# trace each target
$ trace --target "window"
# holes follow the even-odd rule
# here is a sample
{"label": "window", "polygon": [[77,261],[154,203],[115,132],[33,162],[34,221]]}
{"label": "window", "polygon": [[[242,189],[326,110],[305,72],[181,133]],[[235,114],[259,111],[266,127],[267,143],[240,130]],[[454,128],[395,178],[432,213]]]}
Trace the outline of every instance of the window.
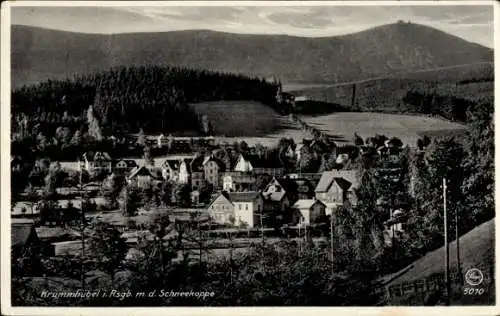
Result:
{"label": "window", "polygon": [[242,205],[240,203],[239,205],[239,209],[241,210],[242,209]]}
{"label": "window", "polygon": [[248,203],[246,203],[245,206],[245,210],[248,210]]}

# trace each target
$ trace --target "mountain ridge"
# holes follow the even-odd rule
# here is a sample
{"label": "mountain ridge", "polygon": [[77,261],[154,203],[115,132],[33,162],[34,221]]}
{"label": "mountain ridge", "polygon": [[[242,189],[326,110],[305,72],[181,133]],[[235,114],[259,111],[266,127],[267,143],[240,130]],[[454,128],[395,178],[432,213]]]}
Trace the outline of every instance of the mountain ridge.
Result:
{"label": "mountain ridge", "polygon": [[205,68],[268,78],[277,75],[282,81],[325,82],[339,82],[362,79],[371,76],[384,76],[396,72],[417,70],[423,68],[442,67],[493,60],[493,50],[479,44],[473,43],[427,26],[411,23],[398,23],[384,25],[355,33],[329,37],[304,37],[285,35],[271,35],[239,34],[205,30],[193,30],[139,33],[95,34],[60,31],[27,26],[12,25],[12,83],[14,88],[48,79],[62,79],[72,75],[98,71],[116,66],[145,65],[175,65],[196,68]]}

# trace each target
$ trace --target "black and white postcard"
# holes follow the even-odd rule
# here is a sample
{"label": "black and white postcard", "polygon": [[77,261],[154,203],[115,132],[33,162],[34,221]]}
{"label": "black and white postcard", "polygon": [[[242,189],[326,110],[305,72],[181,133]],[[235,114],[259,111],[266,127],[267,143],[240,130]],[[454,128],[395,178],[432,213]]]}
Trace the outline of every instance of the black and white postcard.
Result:
{"label": "black and white postcard", "polygon": [[496,309],[495,209],[494,38],[497,4],[492,1],[298,2],[274,1],[235,2],[7,1],[2,4],[2,98],[1,117],[2,315],[102,314],[152,314],[150,307],[163,307],[162,314],[276,313],[268,307],[288,307],[286,313],[300,312],[337,313],[413,313],[417,307],[432,306],[443,313],[492,314]]}

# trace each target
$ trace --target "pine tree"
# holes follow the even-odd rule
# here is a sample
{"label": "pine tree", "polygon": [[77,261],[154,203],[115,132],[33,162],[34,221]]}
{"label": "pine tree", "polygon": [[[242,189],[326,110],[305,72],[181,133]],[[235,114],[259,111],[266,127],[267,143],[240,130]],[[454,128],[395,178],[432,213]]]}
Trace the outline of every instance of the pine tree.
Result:
{"label": "pine tree", "polygon": [[443,177],[447,179],[448,213],[451,217],[455,212],[459,212],[459,217],[462,217],[463,207],[463,198],[461,188],[464,178],[461,165],[465,154],[461,145],[452,138],[435,141],[422,158],[417,158],[418,178],[415,184],[415,202],[416,212],[419,216],[414,219],[419,222],[413,224],[422,240],[422,244],[428,249],[433,248],[435,243],[442,241],[443,235],[443,216],[442,211],[443,207],[442,188]]}
{"label": "pine tree", "polygon": [[139,206],[140,199],[141,199],[139,190],[137,188],[134,184],[129,184],[124,186],[122,190],[121,190],[119,203],[121,212],[125,216],[133,216],[137,213]]}
{"label": "pine tree", "polygon": [[87,113],[88,132],[89,136],[90,136],[99,142],[103,140],[103,136],[102,133],[101,128],[97,119],[94,114],[93,107],[89,106]]}
{"label": "pine tree", "polygon": [[82,142],[82,136],[80,130],[76,130],[71,140],[71,145],[77,147],[81,146]]}
{"label": "pine tree", "polygon": [[137,143],[138,145],[142,147],[145,147],[147,144],[146,140],[146,136],[142,128],[141,127],[138,134]]}
{"label": "pine tree", "polygon": [[469,209],[469,219],[471,223],[478,224],[493,217],[495,213],[494,188],[494,145],[494,107],[492,102],[486,101],[480,101],[468,114],[469,127],[467,137],[467,155],[463,162],[463,171],[466,176],[465,180],[462,186],[463,195],[466,200],[466,204]]}
{"label": "pine tree", "polygon": [[155,163],[151,153],[151,151],[150,147],[146,145],[143,150],[143,157],[145,161],[146,166],[154,166]]}

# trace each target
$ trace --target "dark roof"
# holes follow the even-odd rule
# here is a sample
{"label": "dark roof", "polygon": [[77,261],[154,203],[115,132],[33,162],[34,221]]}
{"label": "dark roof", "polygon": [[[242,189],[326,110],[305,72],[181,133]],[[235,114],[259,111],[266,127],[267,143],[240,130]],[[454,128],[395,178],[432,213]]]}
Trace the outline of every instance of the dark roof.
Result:
{"label": "dark roof", "polygon": [[262,194],[265,200],[276,202],[279,202],[283,200],[286,195],[286,191],[282,190],[283,191],[276,192],[272,192],[264,193]]}
{"label": "dark roof", "polygon": [[11,247],[20,247],[25,246],[32,238],[32,241],[38,241],[38,237],[35,229],[33,224],[27,223],[12,223],[11,228],[11,234],[12,242]]}
{"label": "dark roof", "polygon": [[250,162],[253,168],[283,168],[282,162],[279,159],[277,155],[272,155],[267,157],[263,156],[253,155],[247,155],[249,156],[244,156],[244,159]]}
{"label": "dark roof", "polygon": [[127,177],[130,179],[138,175],[148,176],[146,175],[148,175],[152,177],[153,178],[157,178],[157,176],[150,171],[152,170],[150,170],[144,166],[140,166],[142,167],[137,167],[131,171],[130,175]]}
{"label": "dark roof", "polygon": [[315,185],[309,180],[304,178],[282,178],[284,179],[280,179],[280,183],[282,183],[286,191],[291,192],[296,192],[303,193],[314,192]]}
{"label": "dark roof", "polygon": [[297,200],[293,206],[293,208],[302,209],[309,209],[314,205],[318,203],[322,204],[322,205],[326,206],[324,203],[319,200],[315,199],[299,199],[298,202]]}
{"label": "dark roof", "polygon": [[178,159],[168,159],[163,162],[162,167],[164,166],[167,167],[167,165],[170,169],[175,170],[179,170],[180,165],[182,161]]}
{"label": "dark roof", "polygon": [[229,194],[228,192],[229,200],[232,202],[250,202],[255,200],[260,194],[259,192],[230,192]]}
{"label": "dark roof", "polygon": [[227,192],[223,191],[222,193],[215,193],[211,195],[209,205],[208,207],[210,207],[218,198],[222,196],[230,203],[232,203],[229,198],[229,196]]}
{"label": "dark roof", "polygon": [[191,160],[190,164],[190,168],[192,172],[202,172],[203,170],[203,165],[204,157],[201,155],[199,155]]}
{"label": "dark roof", "polygon": [[186,164],[186,168],[188,173],[191,173],[191,160],[186,158],[181,160],[183,161],[181,162],[184,162]]}
{"label": "dark roof", "polygon": [[351,187],[351,183],[343,178],[335,177],[334,180],[343,190],[347,190]]}
{"label": "dark roof", "polygon": [[378,149],[378,151],[385,154],[394,155],[399,155],[402,151],[402,149],[397,147],[389,147],[383,146]]}
{"label": "dark roof", "polygon": [[219,167],[219,171],[221,172],[225,172],[226,166],[223,161],[220,160],[220,159],[213,157],[215,156],[211,156],[209,157],[204,159],[203,164],[204,165],[209,162],[212,161],[216,163]]}
{"label": "dark roof", "polygon": [[274,176],[273,179],[266,186],[265,190],[267,190],[271,184],[272,183],[277,181],[277,185],[281,188],[279,191],[273,192],[263,192],[262,196],[267,200],[269,201],[273,201],[278,202],[283,200],[287,192],[284,185],[277,179]]}
{"label": "dark roof", "polygon": [[94,161],[98,159],[109,160],[110,162],[111,158],[107,152],[103,152],[97,151],[98,152],[86,151],[81,157],[90,161]]}
{"label": "dark roof", "polygon": [[127,166],[127,167],[132,168],[137,166],[137,164],[134,160],[130,159],[119,159],[121,160],[116,160],[115,162],[115,166],[120,162],[125,162]]}
{"label": "dark roof", "polygon": [[[334,171],[327,171],[323,172],[321,179],[316,187],[315,192],[327,192],[334,180],[344,189],[346,186],[349,190],[350,187],[358,187],[360,180],[355,170],[336,170]],[[337,182],[336,178],[343,179],[343,181],[339,180]],[[346,184],[349,183],[349,186]]]}

